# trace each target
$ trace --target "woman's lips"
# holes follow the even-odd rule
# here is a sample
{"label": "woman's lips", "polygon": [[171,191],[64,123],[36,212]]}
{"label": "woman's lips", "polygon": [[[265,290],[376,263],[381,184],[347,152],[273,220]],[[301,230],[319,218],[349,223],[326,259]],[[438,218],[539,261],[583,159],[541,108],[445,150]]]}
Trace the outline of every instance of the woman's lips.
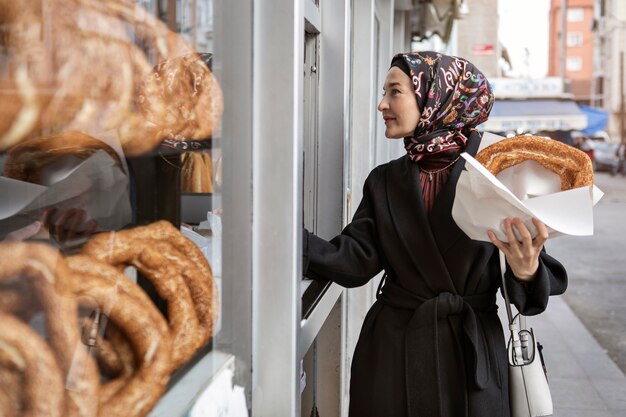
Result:
{"label": "woman's lips", "polygon": [[391,121],[395,120],[395,118],[389,117],[384,117],[384,123],[387,124]]}

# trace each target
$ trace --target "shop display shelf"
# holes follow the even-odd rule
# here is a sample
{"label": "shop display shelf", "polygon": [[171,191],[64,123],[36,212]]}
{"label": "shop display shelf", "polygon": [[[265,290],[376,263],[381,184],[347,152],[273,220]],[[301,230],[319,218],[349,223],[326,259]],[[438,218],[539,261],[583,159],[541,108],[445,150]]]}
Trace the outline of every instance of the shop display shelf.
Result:
{"label": "shop display shelf", "polygon": [[204,356],[191,368],[171,386],[155,407],[147,417],[188,417],[191,409],[201,394],[210,386],[213,381],[223,370],[227,369],[234,370],[235,362],[235,356],[218,350],[213,350]]}

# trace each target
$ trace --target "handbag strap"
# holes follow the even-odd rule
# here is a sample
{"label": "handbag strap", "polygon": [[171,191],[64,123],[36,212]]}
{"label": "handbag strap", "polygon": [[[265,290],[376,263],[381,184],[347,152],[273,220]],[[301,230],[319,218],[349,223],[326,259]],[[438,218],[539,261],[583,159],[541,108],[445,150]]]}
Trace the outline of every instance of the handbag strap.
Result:
{"label": "handbag strap", "polygon": [[513,322],[512,309],[511,311],[510,300],[508,294],[505,278],[506,266],[506,261],[504,253],[500,249],[499,252],[500,269],[501,273],[502,287],[508,319],[509,324]]}
{"label": "handbag strap", "polygon": [[514,361],[518,365],[524,358],[522,345],[528,345],[528,339],[525,332],[524,335],[523,340],[520,339],[520,329],[526,329],[525,317],[521,314],[519,314],[519,322],[514,321],[512,313],[510,301],[507,289],[505,277],[506,265],[506,261],[504,253],[500,250],[499,251],[500,269],[501,273],[502,287],[508,319],[508,325],[511,335],[511,341],[513,349]]}

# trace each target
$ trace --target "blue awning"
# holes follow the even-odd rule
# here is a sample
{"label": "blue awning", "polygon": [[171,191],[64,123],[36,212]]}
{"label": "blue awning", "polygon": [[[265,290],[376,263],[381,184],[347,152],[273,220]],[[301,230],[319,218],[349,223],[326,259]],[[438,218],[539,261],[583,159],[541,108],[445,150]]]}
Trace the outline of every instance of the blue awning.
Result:
{"label": "blue awning", "polygon": [[496,100],[488,120],[477,128],[481,130],[495,132],[515,131],[520,130],[526,132],[549,131],[566,130],[564,131],[581,130],[587,128],[587,117],[574,101],[565,100],[543,99],[545,100]]}
{"label": "blue awning", "polygon": [[579,105],[579,107],[587,117],[587,127],[581,132],[588,135],[595,135],[598,131],[606,131],[609,115],[607,111],[601,109],[583,105]]}

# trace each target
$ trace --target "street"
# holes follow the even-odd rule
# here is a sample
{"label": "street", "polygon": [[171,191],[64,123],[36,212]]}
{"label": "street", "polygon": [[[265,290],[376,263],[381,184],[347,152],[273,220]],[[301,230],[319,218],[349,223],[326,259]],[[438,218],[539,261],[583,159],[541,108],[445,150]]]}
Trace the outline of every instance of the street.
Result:
{"label": "street", "polygon": [[563,236],[547,241],[546,250],[566,267],[569,277],[569,287],[563,297],[570,307],[622,371],[626,374],[626,242],[626,178],[620,176],[612,177],[606,173],[596,173],[595,184],[606,194],[594,209],[594,237],[583,237]]}

